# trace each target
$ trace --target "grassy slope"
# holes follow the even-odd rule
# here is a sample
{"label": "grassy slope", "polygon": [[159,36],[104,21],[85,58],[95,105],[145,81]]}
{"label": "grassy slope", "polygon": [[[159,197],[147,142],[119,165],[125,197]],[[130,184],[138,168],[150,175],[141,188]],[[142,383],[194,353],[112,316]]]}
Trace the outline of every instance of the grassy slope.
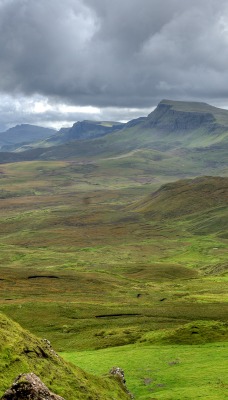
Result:
{"label": "grassy slope", "polygon": [[1,377],[0,384],[0,397],[11,385],[14,379],[21,373],[33,372],[54,392],[62,396],[66,399],[113,399],[113,397],[120,399],[128,399],[129,397],[121,385],[119,381],[110,376],[99,378],[84,372],[80,368],[74,367],[63,361],[46,342],[37,338],[21,328],[20,326],[0,313],[0,349],[1,353],[0,364],[0,373]]}
{"label": "grassy slope", "polygon": [[188,179],[163,185],[160,189],[149,196],[138,204],[136,209],[142,212],[150,214],[154,218],[162,219],[165,218],[172,218],[184,216],[195,213],[203,213],[212,209],[216,213],[220,210],[226,208],[228,195],[228,178],[222,177],[202,177],[191,180]]}

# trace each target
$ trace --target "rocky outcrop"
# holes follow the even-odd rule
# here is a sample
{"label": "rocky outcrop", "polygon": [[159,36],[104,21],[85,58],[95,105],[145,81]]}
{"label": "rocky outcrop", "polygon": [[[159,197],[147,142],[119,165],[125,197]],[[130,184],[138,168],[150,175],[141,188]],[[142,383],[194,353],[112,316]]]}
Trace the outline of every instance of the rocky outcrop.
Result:
{"label": "rocky outcrop", "polygon": [[117,131],[123,128],[124,124],[118,123],[116,123],[112,125],[104,124],[94,121],[78,121],[68,130],[64,136],[64,141],[78,140],[82,140],[100,137],[105,135],[109,133]]}
{"label": "rocky outcrop", "polygon": [[[18,376],[14,381],[11,387],[8,389],[6,391],[0,400],[65,400],[64,398],[50,391],[47,387],[36,374],[32,373],[23,373]],[[122,387],[124,391],[129,399],[134,399],[133,395],[129,392],[126,386],[126,382],[124,372],[121,368],[117,367],[113,367],[109,372],[109,374],[117,379]],[[100,398],[98,395],[97,399]],[[87,398],[91,398],[90,396]]]}
{"label": "rocky outcrop", "polygon": [[124,372],[121,368],[117,367],[114,367],[108,372],[112,375],[118,378],[125,387],[126,383]]}
{"label": "rocky outcrop", "polygon": [[167,133],[182,131],[188,131],[198,129],[202,127],[212,131],[218,128],[219,126],[216,122],[215,118],[212,113],[208,112],[194,112],[175,110],[170,104],[160,103],[154,111],[148,116],[147,120],[144,125],[145,128],[154,128],[158,129]]}
{"label": "rocky outcrop", "polygon": [[121,368],[117,367],[112,367],[112,368],[109,372],[109,374],[113,376],[118,379],[126,392],[129,396],[129,398],[133,399],[134,397],[128,390],[126,386],[126,381],[124,372]]}
{"label": "rocky outcrop", "polygon": [[0,400],[59,400],[63,400],[65,399],[49,391],[46,385],[33,373],[29,373],[27,374],[20,374],[15,380],[12,385],[5,393]]}

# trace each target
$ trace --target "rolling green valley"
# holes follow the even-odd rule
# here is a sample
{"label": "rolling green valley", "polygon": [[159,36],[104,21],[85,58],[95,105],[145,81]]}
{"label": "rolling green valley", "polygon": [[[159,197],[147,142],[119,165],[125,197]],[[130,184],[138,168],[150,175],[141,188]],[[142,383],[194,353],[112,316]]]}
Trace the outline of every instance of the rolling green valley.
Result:
{"label": "rolling green valley", "polygon": [[[0,394],[2,396],[18,374],[32,372],[38,375],[50,389],[66,400],[81,399],[121,400],[134,397],[139,400],[227,399],[228,389],[228,274],[227,255],[228,233],[228,176],[227,161],[228,139],[228,111],[210,106],[204,103],[163,100],[149,116],[119,124],[112,121],[77,123],[71,129],[54,133],[45,138],[13,144],[13,148],[0,148]],[[108,373],[114,366],[125,370],[126,386]],[[49,349],[44,339],[51,343]]]}

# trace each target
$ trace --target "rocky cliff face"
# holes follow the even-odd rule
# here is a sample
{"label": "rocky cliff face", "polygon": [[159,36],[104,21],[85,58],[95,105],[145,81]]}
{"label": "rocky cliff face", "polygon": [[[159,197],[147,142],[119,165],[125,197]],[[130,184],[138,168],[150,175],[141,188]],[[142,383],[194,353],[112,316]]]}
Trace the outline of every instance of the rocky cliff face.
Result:
{"label": "rocky cliff face", "polygon": [[154,111],[150,114],[145,122],[144,127],[147,128],[155,128],[159,130],[163,131],[167,133],[182,131],[195,130],[201,128],[205,128],[208,130],[213,130],[213,128],[218,127],[216,120],[212,113],[208,112],[192,112],[175,110],[170,104],[163,103],[161,102]]}

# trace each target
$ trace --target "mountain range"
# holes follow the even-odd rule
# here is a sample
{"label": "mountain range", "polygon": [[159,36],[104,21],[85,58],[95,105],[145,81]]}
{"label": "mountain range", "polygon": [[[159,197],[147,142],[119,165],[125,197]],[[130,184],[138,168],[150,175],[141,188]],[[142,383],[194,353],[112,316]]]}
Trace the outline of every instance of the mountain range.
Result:
{"label": "mountain range", "polygon": [[[228,111],[211,106],[205,103],[164,100],[158,104],[155,110],[146,117],[142,117],[123,124],[117,122],[103,121],[88,121],[76,122],[72,128],[65,128],[57,132],[42,129],[36,137],[34,128],[31,133],[32,139],[29,143],[29,126],[26,126],[27,135],[22,135],[21,143],[14,141],[14,151],[9,152],[3,146],[0,156],[0,163],[39,160],[60,160],[84,162],[96,162],[102,168],[124,168],[138,165],[144,175],[155,173],[173,176],[180,178],[202,175],[227,175],[228,127]],[[17,131],[17,138],[20,134],[21,128],[16,127],[13,131]],[[12,136],[12,129],[7,133]],[[2,137],[9,137],[5,133]],[[26,145],[22,144],[26,141]]]}
{"label": "mountain range", "polygon": [[53,146],[78,140],[82,141],[94,139],[105,136],[105,147],[107,148],[110,141],[117,146],[121,138],[125,143],[128,139],[128,147],[135,148],[140,145],[147,146],[163,150],[166,142],[167,147],[176,147],[185,144],[195,147],[206,145],[211,145],[223,141],[227,141],[228,119],[228,111],[211,106],[205,103],[162,100],[158,105],[154,111],[150,113],[147,117],[143,117],[124,123],[109,121],[78,121],[70,128],[63,128],[57,132],[51,129],[25,124],[14,127],[5,132],[0,133],[0,143],[11,144],[16,144],[21,147],[25,143],[34,145],[30,147],[42,147]]}

